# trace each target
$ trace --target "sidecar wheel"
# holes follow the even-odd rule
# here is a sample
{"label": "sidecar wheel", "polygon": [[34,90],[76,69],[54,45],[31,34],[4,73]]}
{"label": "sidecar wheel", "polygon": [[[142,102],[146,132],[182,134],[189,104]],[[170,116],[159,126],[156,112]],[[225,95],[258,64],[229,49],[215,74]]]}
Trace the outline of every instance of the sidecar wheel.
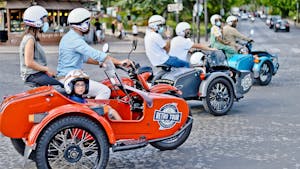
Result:
{"label": "sidecar wheel", "polygon": [[[21,155],[24,156],[25,144],[23,140],[24,139],[17,139],[11,138],[11,142],[16,151]],[[33,150],[30,155],[29,158],[30,159],[34,161],[36,161],[36,154],[35,150]]]}
{"label": "sidecar wheel", "polygon": [[[183,144],[187,139],[189,136],[192,129],[192,125],[190,125],[181,133],[178,136],[172,137],[168,139],[160,141],[154,142],[149,143],[154,147],[162,151],[169,150],[173,150],[177,148]],[[191,112],[190,114],[189,112],[189,116],[192,116]],[[188,120],[191,120],[189,117]],[[186,122],[186,123],[187,124],[189,121]]]}
{"label": "sidecar wheel", "polygon": [[101,169],[106,167],[109,157],[109,147],[108,140],[105,133],[101,127],[91,120],[85,117],[75,116],[69,116],[64,118],[59,119],[51,123],[41,134],[37,142],[36,155],[36,164],[37,168],[41,169],[56,168],[90,168]]}
{"label": "sidecar wheel", "polygon": [[264,62],[261,66],[261,68],[259,74],[258,80],[260,85],[264,86],[269,84],[271,82],[272,76],[272,68],[270,63],[268,62]]}
{"label": "sidecar wheel", "polygon": [[207,92],[206,97],[203,98],[203,101],[204,109],[211,114],[218,116],[226,115],[227,113],[231,108],[233,104],[234,99],[233,88],[228,80],[227,80],[223,78],[215,78],[209,85],[207,89]]}

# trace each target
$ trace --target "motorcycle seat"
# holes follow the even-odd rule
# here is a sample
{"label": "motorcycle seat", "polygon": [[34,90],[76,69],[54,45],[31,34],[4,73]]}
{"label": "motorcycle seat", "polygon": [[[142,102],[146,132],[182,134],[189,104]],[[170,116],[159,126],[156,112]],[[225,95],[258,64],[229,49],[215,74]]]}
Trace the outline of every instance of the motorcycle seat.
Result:
{"label": "motorcycle seat", "polygon": [[158,65],[155,67],[160,68],[166,71],[170,71],[172,67],[168,65],[164,64],[160,65]]}

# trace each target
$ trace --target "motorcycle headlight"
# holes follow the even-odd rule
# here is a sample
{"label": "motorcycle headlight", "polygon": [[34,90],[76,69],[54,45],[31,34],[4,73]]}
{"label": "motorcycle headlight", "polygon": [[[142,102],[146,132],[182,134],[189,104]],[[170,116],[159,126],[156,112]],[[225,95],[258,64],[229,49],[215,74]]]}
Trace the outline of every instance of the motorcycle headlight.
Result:
{"label": "motorcycle headlight", "polygon": [[245,76],[241,81],[241,85],[244,91],[248,90],[252,85],[253,82],[252,81],[251,75],[249,74]]}
{"label": "motorcycle headlight", "polygon": [[272,57],[272,61],[275,66],[278,62],[278,58],[276,57]]}

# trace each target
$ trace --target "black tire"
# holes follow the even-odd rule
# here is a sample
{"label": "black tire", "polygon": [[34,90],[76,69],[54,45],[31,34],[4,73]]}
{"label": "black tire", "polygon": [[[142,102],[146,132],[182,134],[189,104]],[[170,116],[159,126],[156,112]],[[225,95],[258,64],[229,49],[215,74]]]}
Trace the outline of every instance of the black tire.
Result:
{"label": "black tire", "polygon": [[[203,101],[204,109],[211,114],[218,116],[226,115],[231,108],[233,104],[234,98],[233,88],[229,81],[227,79],[220,77],[215,79],[209,84],[209,85],[207,89],[206,97],[203,98]],[[225,101],[225,104],[219,109],[215,107],[217,106],[222,106],[220,103]],[[215,99],[216,104],[214,105],[211,103],[215,101],[212,99]],[[212,90],[217,90],[217,93],[216,93]]]}
{"label": "black tire", "polygon": [[273,72],[272,69],[271,64],[268,62],[264,62],[261,66],[261,68],[259,74],[258,81],[260,85],[264,86],[268,85],[271,81]]}
{"label": "black tire", "polygon": [[[24,156],[25,144],[23,140],[24,139],[17,139],[11,138],[11,142],[16,151],[21,155]],[[34,161],[36,160],[35,157],[36,157],[36,153],[35,150],[33,150],[30,155],[29,158],[30,159]]]}
{"label": "black tire", "polygon": [[[149,143],[154,147],[162,151],[169,150],[173,150],[177,148],[183,144],[187,139],[189,136],[192,129],[192,125],[189,125],[184,131],[178,135],[162,141],[153,142]],[[190,121],[188,120],[193,120],[189,118],[188,117],[186,124]],[[192,116],[190,112],[189,115],[190,116]]]}
{"label": "black tire", "polygon": [[[38,169],[59,168],[62,166],[69,168],[76,166],[75,168],[105,168],[109,159],[109,147],[108,140],[105,133],[101,127],[91,120],[85,117],[75,116],[68,116],[57,120],[52,123],[47,127],[44,130],[41,134],[37,142],[36,157],[36,165]],[[56,161],[54,166],[53,161]]]}

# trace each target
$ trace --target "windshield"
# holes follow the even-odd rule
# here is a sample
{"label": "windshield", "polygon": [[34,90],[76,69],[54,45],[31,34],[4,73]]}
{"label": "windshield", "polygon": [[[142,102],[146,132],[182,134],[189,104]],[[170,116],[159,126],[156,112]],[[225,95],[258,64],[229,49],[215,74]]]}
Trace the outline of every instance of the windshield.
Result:
{"label": "windshield", "polygon": [[216,66],[226,66],[228,65],[226,57],[223,51],[219,50],[215,50],[217,51],[211,51],[210,53],[206,53],[208,54],[207,57],[207,61],[211,67]]}
{"label": "windshield", "polygon": [[104,71],[106,75],[113,85],[121,85],[121,83],[120,79],[117,74],[116,71],[116,70],[115,66],[111,60],[112,59],[106,59],[104,63],[103,64],[103,65],[105,69]]}

